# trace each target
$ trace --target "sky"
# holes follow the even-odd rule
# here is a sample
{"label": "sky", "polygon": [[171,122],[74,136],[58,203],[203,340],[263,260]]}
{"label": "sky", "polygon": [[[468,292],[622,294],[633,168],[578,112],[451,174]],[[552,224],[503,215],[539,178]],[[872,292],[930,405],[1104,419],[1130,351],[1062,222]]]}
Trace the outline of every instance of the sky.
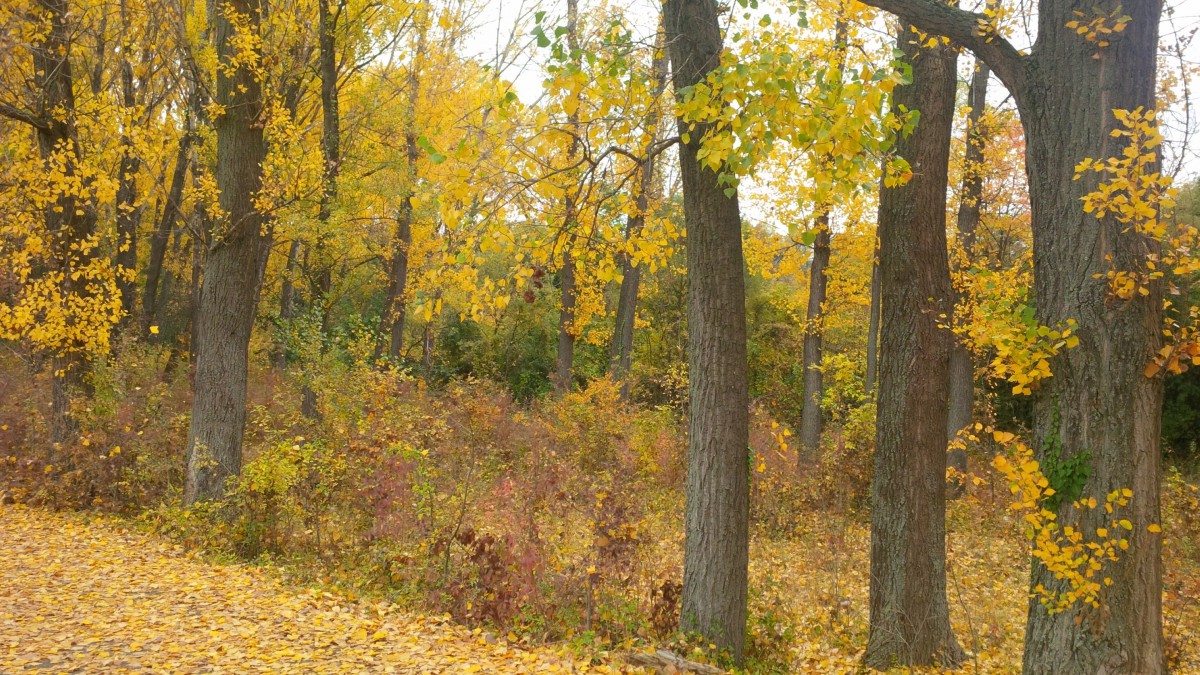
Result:
{"label": "sky", "polygon": [[[529,34],[535,11],[544,10],[550,25],[560,25],[566,10],[566,0],[473,0],[477,5],[475,29],[464,44],[465,55],[478,57],[481,61],[495,63],[497,54],[515,37],[517,43],[525,48],[522,55],[506,60],[502,67],[502,75],[510,80],[522,101],[532,103],[541,96],[544,75],[537,57],[529,47],[533,39]],[[1176,179],[1179,183],[1200,179],[1200,91],[1200,80],[1193,77],[1188,83],[1190,97],[1194,102],[1185,113],[1181,110],[1162,119],[1162,129],[1167,144],[1163,168],[1177,171]],[[1185,45],[1182,54],[1167,57],[1176,68],[1182,63],[1200,73],[1200,0],[1169,0],[1160,29],[1164,46]],[[627,20],[633,23],[638,34],[649,35],[655,30],[660,0],[580,0],[580,11],[585,12],[599,5],[625,7]],[[1002,84],[993,76],[990,92],[991,104],[1001,104],[1008,95]],[[1020,25],[1011,39],[1017,48],[1028,48],[1031,35]],[[964,82],[971,58],[965,57],[959,60]],[[1010,0],[1026,6],[1033,0]]]}

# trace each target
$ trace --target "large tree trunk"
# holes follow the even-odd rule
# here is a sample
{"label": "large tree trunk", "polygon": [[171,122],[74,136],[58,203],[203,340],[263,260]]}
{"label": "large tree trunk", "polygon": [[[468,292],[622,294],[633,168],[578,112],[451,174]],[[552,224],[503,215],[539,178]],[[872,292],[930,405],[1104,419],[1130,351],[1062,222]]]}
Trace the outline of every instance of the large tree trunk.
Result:
{"label": "large tree trunk", "polygon": [[[686,534],[681,629],[701,633],[708,641],[730,650],[740,663],[744,649],[746,622],[749,503],[748,430],[748,367],[746,345],[745,286],[740,217],[736,192],[727,196],[717,174],[696,160],[706,127],[698,124],[679,149],[684,198],[688,292],[689,437],[685,525]],[[668,0],[664,6],[664,22],[677,92],[700,82],[717,66],[723,48],[720,21],[721,10],[715,0]]]}
{"label": "large tree trunk", "polygon": [[[968,115],[962,185],[957,221],[957,235],[962,257],[960,262],[969,268],[972,261],[982,206],[983,168],[986,135],[982,126],[990,70],[985,63],[977,59],[968,94]],[[949,362],[949,404],[946,433],[948,441],[953,441],[961,430],[970,424],[973,414],[975,374],[974,360],[968,346],[960,339],[956,339],[952,347]],[[949,489],[949,496],[953,498],[961,495],[964,485],[962,478],[967,469],[967,455],[964,448],[956,447],[948,452],[948,464],[958,472],[958,479],[952,482]],[[955,301],[957,306],[959,297],[956,292]]]}
{"label": "large tree trunk", "polygon": [[[1090,473],[1081,495],[1102,502],[1111,491],[1128,488],[1135,494],[1123,514],[1134,526],[1127,536],[1130,547],[1102,571],[1114,583],[1105,589],[1100,610],[1079,606],[1052,615],[1034,599],[1030,599],[1024,663],[1025,673],[1135,673],[1151,675],[1164,672],[1161,594],[1161,538],[1146,527],[1159,521],[1161,380],[1142,374],[1161,343],[1162,287],[1155,282],[1128,301],[1112,296],[1105,277],[1110,270],[1141,270],[1158,248],[1153,240],[1110,215],[1101,219],[1083,211],[1081,198],[1098,187],[1094,173],[1075,180],[1075,167],[1083,160],[1120,156],[1125,144],[1109,135],[1117,125],[1112,111],[1154,107],[1157,44],[1162,2],[1119,3],[1115,0],[1099,0],[1085,9],[1107,17],[1117,11],[1130,17],[1124,29],[1105,37],[1110,44],[1101,48],[1067,26],[1080,6],[1071,0],[1041,0],[1038,7],[1038,38],[1030,55],[1021,55],[1002,38],[981,35],[977,28],[982,17],[928,0],[868,0],[869,4],[891,11],[929,32],[947,35],[974,50],[1014,94],[1025,131],[1034,245],[1034,290],[1038,322],[1051,327],[1075,319],[1080,344],[1051,359],[1052,376],[1035,393],[1035,455],[1042,464],[1084,456]],[[1111,518],[1104,509],[1078,510],[1066,499],[1057,514],[1057,523],[1091,534]],[[1064,585],[1035,560],[1030,585],[1060,591]]]}
{"label": "large tree trunk", "polygon": [[[1161,379],[1144,377],[1143,370],[1160,346],[1162,288],[1154,283],[1146,296],[1124,301],[1111,296],[1104,276],[1112,265],[1121,270],[1140,269],[1156,248],[1153,242],[1111,216],[1100,221],[1083,211],[1080,198],[1097,187],[1095,176],[1073,181],[1075,164],[1086,158],[1118,156],[1125,147],[1108,133],[1116,126],[1112,109],[1153,108],[1160,2],[1125,3],[1121,11],[1133,17],[1123,32],[1111,36],[1112,47],[1098,50],[1063,25],[1074,18],[1072,2],[1041,2],[1039,37],[1026,93],[1018,98],[1027,137],[1026,161],[1030,184],[1034,245],[1035,295],[1039,322],[1053,327],[1073,317],[1079,324],[1080,345],[1052,360],[1053,377],[1036,394],[1037,459],[1045,464],[1058,438],[1062,460],[1085,453],[1092,471],[1083,494],[1101,502],[1110,491],[1131,487],[1135,495],[1126,514],[1133,524],[1128,550],[1103,573],[1114,580],[1103,599],[1102,612],[1080,607],[1053,615],[1031,599],[1025,651],[1026,673],[1163,672],[1160,536],[1147,532],[1147,524],[1159,522]],[[1090,533],[1109,524],[1104,508],[1082,513],[1066,503],[1059,511],[1059,522]],[[1063,586],[1042,565],[1035,565],[1031,583],[1055,589]],[[1096,8],[1111,11],[1117,3],[1101,1]]]}
{"label": "large tree trunk", "polygon": [[[189,127],[180,138],[171,182],[163,209],[151,239],[145,284],[142,296],[142,334],[148,334],[149,326],[158,324],[159,295],[166,255],[173,228],[181,215],[181,205],[184,186],[187,176],[192,138],[192,132]],[[190,120],[186,125],[190,127]]]}
{"label": "large tree trunk", "polygon": [[912,83],[895,89],[893,110],[920,110],[920,120],[912,135],[897,140],[896,153],[908,161],[914,175],[906,185],[881,189],[879,211],[882,314],[876,443],[871,510],[872,528],[869,637],[863,663],[884,671],[898,664],[910,666],[956,665],[964,658],[950,627],[946,588],[945,502],[947,365],[952,334],[942,325],[951,297],[946,237],[947,175],[956,86],[956,54],[949,46],[917,47],[917,32],[903,29],[897,44],[912,67]]}
{"label": "large tree trunk", "polygon": [[[262,184],[262,164],[266,156],[263,123],[262,85],[248,67],[218,68],[216,101],[225,111],[215,122],[217,141],[217,182],[223,219],[214,229],[201,285],[195,329],[198,339],[191,425],[187,450],[188,468],[185,503],[221,498],[224,493],[227,479],[240,473],[247,383],[248,347],[256,309],[260,266],[270,244],[263,232],[264,217],[253,204]],[[239,50],[233,43],[234,30],[228,18],[220,12],[213,19],[218,58],[227,64]],[[230,0],[225,10],[246,17],[252,30],[257,31],[261,17],[259,0]]]}

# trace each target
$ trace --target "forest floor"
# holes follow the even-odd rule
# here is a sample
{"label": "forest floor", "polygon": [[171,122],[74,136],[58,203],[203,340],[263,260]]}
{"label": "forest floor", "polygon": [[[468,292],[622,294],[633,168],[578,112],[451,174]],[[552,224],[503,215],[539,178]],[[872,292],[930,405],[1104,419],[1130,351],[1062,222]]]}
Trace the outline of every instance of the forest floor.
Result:
{"label": "forest floor", "polygon": [[447,620],[409,615],[385,603],[350,602],[326,592],[287,587],[266,571],[241,565],[213,565],[162,539],[137,533],[107,518],[58,513],[20,506],[0,506],[0,672],[206,673],[289,672],[322,673],[538,673],[619,672],[620,666],[579,666],[568,653],[545,648],[523,650],[480,630],[469,630]]}

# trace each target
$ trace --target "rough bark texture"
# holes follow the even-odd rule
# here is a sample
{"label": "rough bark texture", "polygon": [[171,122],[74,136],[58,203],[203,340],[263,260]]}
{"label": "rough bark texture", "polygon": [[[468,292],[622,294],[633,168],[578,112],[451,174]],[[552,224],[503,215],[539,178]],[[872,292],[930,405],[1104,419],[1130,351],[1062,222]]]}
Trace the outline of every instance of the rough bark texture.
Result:
{"label": "rough bark texture", "polygon": [[[705,129],[699,124],[679,149],[684,198],[688,287],[689,441],[685,524],[686,534],[681,629],[702,633],[711,642],[729,649],[740,662],[744,650],[746,619],[749,503],[748,430],[748,388],[744,268],[737,193],[727,196],[717,174],[698,163],[697,154]],[[677,92],[702,80],[719,62],[722,45],[719,8],[715,0],[668,0],[664,6],[664,23]]]}
{"label": "rough bark texture", "polygon": [[[254,206],[254,198],[261,188],[262,166],[266,153],[261,116],[263,102],[261,85],[246,67],[230,73],[224,68],[218,70],[216,100],[226,111],[214,122],[217,138],[217,182],[224,219],[214,229],[204,271],[194,329],[198,334],[192,415],[187,452],[188,468],[185,503],[221,498],[227,479],[240,473],[246,394],[248,345],[255,314],[259,282],[257,274],[269,243],[263,233],[264,217]],[[218,57],[225,62],[237,51],[232,42],[233,26],[220,12],[213,18]],[[226,11],[246,16],[255,31],[261,18],[259,0],[231,0]]]}
{"label": "rough bark texture", "polygon": [[[1054,326],[1070,318],[1078,323],[1079,346],[1065,351],[1051,361],[1053,375],[1035,394],[1036,456],[1042,463],[1085,455],[1090,472],[1081,494],[1101,500],[1114,489],[1131,488],[1135,495],[1123,514],[1133,523],[1128,549],[1103,572],[1114,581],[1105,591],[1100,612],[1078,607],[1052,615],[1032,599],[1029,608],[1024,667],[1026,673],[1135,673],[1152,675],[1164,672],[1161,595],[1161,537],[1146,530],[1159,520],[1161,378],[1146,378],[1142,372],[1160,345],[1162,289],[1155,283],[1129,301],[1111,296],[1104,277],[1111,268],[1137,271],[1156,250],[1154,242],[1113,218],[1098,219],[1082,210],[1080,198],[1097,187],[1094,174],[1074,181],[1074,167],[1085,158],[1101,159],[1120,154],[1124,143],[1108,134],[1116,125],[1112,110],[1154,106],[1156,52],[1162,2],[1095,1],[1082,8],[1071,0],[1040,0],[1037,11],[1038,38],[1030,55],[1021,55],[1001,38],[984,39],[976,34],[979,16],[928,0],[867,0],[871,4],[898,14],[928,32],[946,35],[976,51],[1014,94],[1025,131],[1034,245],[1034,292],[1039,323]],[[1109,46],[1100,48],[1066,26],[1077,9],[1109,15],[1118,10],[1131,18],[1123,30],[1108,37]],[[1066,502],[1059,511],[1058,522],[1092,532],[1108,523],[1104,508],[1082,513]],[[1054,589],[1061,584],[1035,562],[1030,581]]]}
{"label": "rough bark texture", "polygon": [[806,328],[803,344],[803,398],[800,429],[801,463],[807,463],[815,459],[819,451],[823,423],[821,405],[823,390],[823,374],[821,370],[823,338],[822,331],[823,309],[827,294],[827,281],[826,272],[831,256],[831,234],[829,230],[829,214],[827,210],[819,216],[816,227],[817,233],[813,243],[813,253],[810,265],[809,291]]}
{"label": "rough bark texture", "polygon": [[[957,234],[965,265],[969,267],[972,260],[982,208],[982,173],[986,135],[982,127],[990,70],[985,63],[977,60],[968,95],[968,112],[964,170],[957,221]],[[948,440],[954,440],[959,432],[971,423],[973,413],[975,374],[974,360],[968,347],[960,340],[955,340],[951,350],[949,365],[949,405],[946,431]],[[967,456],[964,448],[952,448],[948,454],[948,464],[962,476],[967,471]],[[953,498],[962,494],[964,485],[961,480],[951,482],[949,495]]]}
{"label": "rough bark texture", "polygon": [[[136,283],[138,232],[143,210],[138,204],[137,175],[141,168],[141,159],[137,154],[129,129],[125,126],[120,141],[122,150],[118,178],[118,188],[116,196],[115,217],[118,249],[115,258],[116,265],[126,273],[118,277],[117,286],[120,293],[123,315],[121,323],[126,325],[133,317],[136,304]],[[127,115],[131,115],[137,104],[133,67],[129,60],[127,47],[120,51],[120,72],[122,104]],[[126,35],[131,31],[127,3],[123,0],[119,4],[122,27]]]}
{"label": "rough bark texture", "polygon": [[921,111],[920,121],[912,135],[898,139],[895,152],[908,161],[914,174],[906,185],[881,189],[879,212],[880,264],[882,304],[876,444],[871,508],[872,526],[869,639],[863,661],[868,666],[884,670],[894,666],[957,665],[963,656],[950,627],[946,588],[945,501],[947,364],[952,337],[941,318],[948,309],[951,295],[945,226],[948,164],[956,85],[956,54],[946,46],[916,48],[917,33],[909,29],[902,32],[897,45],[912,65],[912,84],[896,88],[893,105]]}

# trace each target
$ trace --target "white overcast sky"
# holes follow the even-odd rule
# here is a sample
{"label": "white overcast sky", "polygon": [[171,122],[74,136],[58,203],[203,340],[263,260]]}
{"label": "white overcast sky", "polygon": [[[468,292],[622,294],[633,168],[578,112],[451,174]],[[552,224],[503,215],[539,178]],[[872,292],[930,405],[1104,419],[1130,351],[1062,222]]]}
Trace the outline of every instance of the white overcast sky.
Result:
{"label": "white overcast sky", "polygon": [[[560,25],[566,12],[566,0],[476,0],[479,9],[475,22],[475,30],[463,46],[468,56],[476,56],[483,62],[495,62],[497,51],[505,46],[514,32],[521,45],[529,46],[534,10],[546,11],[548,25]],[[1177,181],[1200,180],[1200,81],[1190,81],[1192,103],[1186,122],[1182,110],[1162,120],[1168,147],[1165,159],[1166,168],[1180,166]],[[1182,40],[1187,46],[1182,57],[1191,67],[1200,64],[1200,38],[1196,35],[1200,24],[1200,0],[1168,0],[1161,31],[1163,46],[1173,45]],[[544,72],[540,69],[543,55],[532,54],[527,48],[523,55],[506,65],[503,76],[512,81],[521,100],[529,103],[539,99]],[[599,5],[624,8],[627,20],[633,23],[639,36],[652,35],[657,23],[660,0],[580,0],[580,11],[585,12]],[[997,105],[1008,95],[1003,86],[993,78],[990,97]],[[1028,47],[1029,37],[1022,25],[1011,39],[1018,48]],[[964,73],[970,62],[970,57],[959,59]],[[1005,0],[1028,6],[1034,0]],[[982,0],[969,0],[963,6],[982,5]]]}

